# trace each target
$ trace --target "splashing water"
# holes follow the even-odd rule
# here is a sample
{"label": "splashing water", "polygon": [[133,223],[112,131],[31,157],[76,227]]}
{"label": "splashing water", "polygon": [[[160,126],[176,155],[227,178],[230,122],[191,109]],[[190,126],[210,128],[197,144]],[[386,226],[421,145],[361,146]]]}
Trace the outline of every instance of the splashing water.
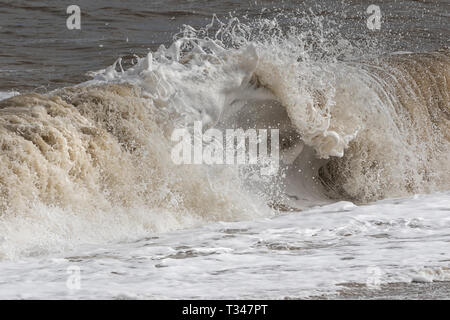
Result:
{"label": "splashing water", "polygon": [[[406,248],[400,249],[405,268],[388,268],[392,259],[365,258],[363,250],[388,249],[393,243],[400,245],[404,238],[427,239],[429,229],[437,230],[444,240],[448,226],[444,213],[449,200],[446,192],[412,199],[412,206],[421,206],[413,216],[405,220],[408,204],[399,210],[394,199],[361,207],[376,200],[449,190],[450,181],[449,114],[450,53],[448,49],[425,53],[383,54],[375,41],[352,42],[342,37],[319,17],[292,14],[268,19],[230,19],[224,22],[216,18],[202,30],[186,25],[168,48],[163,46],[144,57],[136,57],[133,66],[125,70],[120,59],[111,67],[91,73],[93,79],[74,87],[62,88],[46,94],[16,95],[0,102],[0,257],[6,260],[74,249],[82,244],[103,244],[117,241],[127,248],[131,240],[146,238],[151,234],[186,228],[199,228],[161,236],[166,240],[142,240],[135,246],[152,247],[146,253],[135,247],[138,257],[159,257],[161,261],[149,265],[167,270],[167,277],[180,268],[177,258],[210,256],[223,260],[228,269],[220,270],[206,257],[207,271],[189,259],[192,274],[212,282],[221,273],[230,272],[228,297],[241,292],[247,297],[254,297],[266,289],[274,290],[276,297],[295,297],[319,294],[333,285],[347,281],[363,282],[351,260],[363,256],[361,266],[382,265],[387,276],[383,281],[411,281],[429,275],[428,279],[448,280],[445,262],[437,262],[442,254],[436,247],[427,254],[414,247],[433,268],[424,269],[406,258]],[[259,177],[250,167],[175,165],[170,158],[172,129],[191,125],[195,121],[202,121],[204,128],[279,128],[282,166],[277,176],[268,178]],[[260,273],[272,278],[275,261],[286,261],[279,288],[254,276],[255,292],[230,283],[244,283],[238,273],[232,271],[236,256],[232,252],[259,263]],[[318,270],[330,280],[327,286],[314,280],[293,284],[291,277],[301,278],[300,272],[288,273],[300,265],[307,265],[307,270]],[[334,269],[322,270],[331,256],[335,257]],[[154,297],[159,295],[136,288],[139,296]],[[89,269],[93,254],[79,260]],[[164,278],[158,288],[171,288],[173,283]],[[183,249],[180,236],[192,245],[191,251]],[[161,295],[180,298],[175,292],[164,291]],[[338,269],[344,271],[339,279],[331,279]],[[386,241],[373,246],[370,237]],[[423,215],[432,214],[437,220],[423,220]],[[305,212],[289,215],[279,213],[300,210]],[[116,297],[119,290],[114,289],[106,297]],[[192,291],[186,296],[197,297],[202,294]],[[280,23],[282,19],[291,21],[287,26]],[[432,202],[440,208],[425,205]]]}

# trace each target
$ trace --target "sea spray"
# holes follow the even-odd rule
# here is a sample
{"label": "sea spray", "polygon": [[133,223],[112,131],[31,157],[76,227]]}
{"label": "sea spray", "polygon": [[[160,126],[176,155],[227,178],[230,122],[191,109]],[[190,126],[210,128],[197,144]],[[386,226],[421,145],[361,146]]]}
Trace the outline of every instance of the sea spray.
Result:
{"label": "sea spray", "polygon": [[[217,221],[251,219],[276,213],[280,210],[295,210],[337,199],[363,203],[379,199],[449,189],[449,79],[450,61],[448,48],[438,52],[402,55],[352,56],[359,49],[343,38],[327,39],[322,32],[302,32],[294,23],[285,32],[275,20],[261,19],[250,25],[232,19],[225,23],[221,22],[213,35],[211,26],[200,30],[187,26],[169,48],[163,46],[137,61],[130,69],[123,70],[119,61],[111,67],[93,73],[95,79],[74,87],[60,89],[45,95],[27,94],[0,101],[0,231],[2,238],[0,253],[6,258],[59,250],[82,243],[100,243],[140,237],[151,232],[165,231]],[[173,145],[169,138],[175,128],[191,126],[195,121],[201,121],[206,129],[214,127],[221,129],[238,127],[280,129],[281,159],[288,154],[292,163],[284,165],[278,176],[265,180],[237,167],[175,165],[170,156]]]}

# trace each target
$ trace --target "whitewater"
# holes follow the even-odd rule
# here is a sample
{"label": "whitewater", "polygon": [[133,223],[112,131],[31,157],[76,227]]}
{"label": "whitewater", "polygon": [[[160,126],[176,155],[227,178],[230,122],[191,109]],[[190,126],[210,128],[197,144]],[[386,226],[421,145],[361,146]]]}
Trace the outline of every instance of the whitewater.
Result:
{"label": "whitewater", "polygon": [[[342,37],[326,34],[320,16],[289,15],[289,28],[279,25],[279,18],[244,21],[234,17],[222,21],[216,15],[203,29],[185,25],[170,44],[133,59],[127,68],[120,57],[112,66],[89,72],[91,80],[45,93],[1,92],[0,100],[0,298],[86,298],[129,299],[194,298],[258,298],[281,299],[336,297],[355,295],[389,291],[393,284],[450,282],[450,161],[450,52],[448,48],[424,52],[379,52],[376,43],[364,44],[364,50],[373,49],[371,54],[361,54],[361,46]],[[195,121],[201,121],[204,128],[280,129],[281,165],[276,176],[260,176],[260,166],[175,165],[171,158],[173,129],[190,127]],[[81,268],[81,289],[67,289],[68,266]],[[306,32],[296,26],[308,21],[318,32]]]}

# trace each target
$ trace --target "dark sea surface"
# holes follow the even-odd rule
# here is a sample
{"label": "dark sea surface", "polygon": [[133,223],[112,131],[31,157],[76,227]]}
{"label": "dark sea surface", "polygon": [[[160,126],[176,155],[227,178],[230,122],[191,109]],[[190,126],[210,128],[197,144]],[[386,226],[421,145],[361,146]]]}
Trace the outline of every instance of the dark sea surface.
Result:
{"label": "dark sea surface", "polygon": [[[300,14],[323,16],[325,24],[329,23],[348,40],[366,38],[378,41],[380,50],[387,52],[402,50],[411,51],[429,51],[448,46],[450,37],[450,4],[449,0],[431,1],[289,1],[219,1],[215,0],[167,1],[103,1],[89,1],[85,0],[71,1],[0,1],[0,91],[16,90],[21,92],[30,91],[44,92],[48,90],[81,82],[87,80],[86,72],[100,69],[112,64],[119,57],[124,57],[125,65],[134,54],[141,56],[163,44],[168,45],[183,25],[187,24],[195,28],[204,26],[210,22],[213,14],[225,20],[231,16],[248,19],[273,16],[296,11]],[[382,24],[380,31],[369,31],[366,26],[367,15],[366,10],[371,3],[381,6]],[[81,8],[81,30],[68,30],[66,26],[67,6],[75,4]],[[287,25],[290,21],[280,21]]]}

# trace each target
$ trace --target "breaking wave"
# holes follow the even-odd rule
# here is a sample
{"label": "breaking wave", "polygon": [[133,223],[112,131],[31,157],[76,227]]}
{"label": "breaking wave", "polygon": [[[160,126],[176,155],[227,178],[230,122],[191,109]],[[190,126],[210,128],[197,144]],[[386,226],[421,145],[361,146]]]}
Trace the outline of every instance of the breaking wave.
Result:
{"label": "breaking wave", "polygon": [[[59,89],[44,95],[32,94],[17,95],[0,102],[0,255],[7,257],[64,249],[78,244],[133,239],[149,233],[193,226],[212,221],[239,220],[270,215],[282,210],[298,210],[338,199],[364,203],[384,198],[446,190],[450,188],[450,111],[449,104],[450,52],[447,48],[437,52],[360,56],[354,54],[355,45],[344,39],[321,39],[318,34],[301,32],[293,26],[285,31],[273,20],[259,20],[248,26],[232,18],[227,24],[214,19],[212,24],[199,31],[187,26],[168,49],[164,46],[142,58],[136,58],[132,67],[123,71],[120,58],[112,67],[91,73],[93,80],[73,87]],[[169,157],[173,143],[169,138],[174,128],[190,125],[200,119],[206,128],[280,128],[282,166],[277,177],[263,178],[245,169],[233,166],[175,165]]]}

